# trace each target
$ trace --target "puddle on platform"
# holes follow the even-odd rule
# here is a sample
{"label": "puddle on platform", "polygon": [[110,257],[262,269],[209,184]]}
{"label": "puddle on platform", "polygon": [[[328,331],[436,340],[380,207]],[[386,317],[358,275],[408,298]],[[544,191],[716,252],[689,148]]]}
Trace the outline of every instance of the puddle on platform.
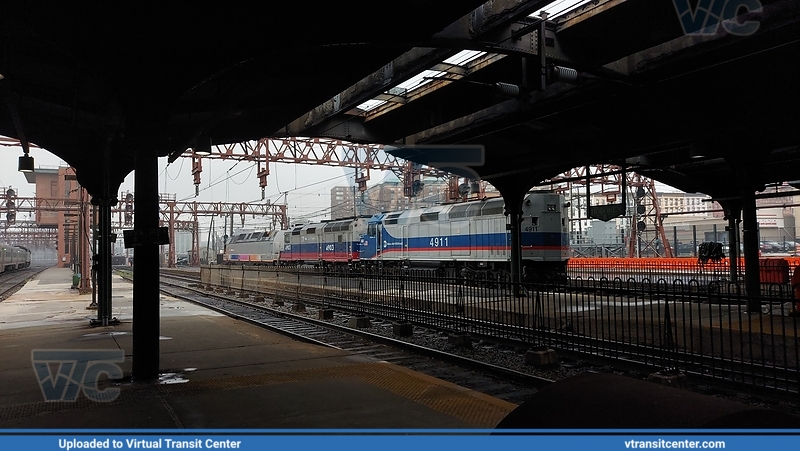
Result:
{"label": "puddle on platform", "polygon": [[172,338],[173,337],[159,336],[159,340],[171,340]]}
{"label": "puddle on platform", "polygon": [[182,374],[176,373],[164,373],[159,376],[159,384],[176,384],[189,382],[189,380],[184,378]]}
{"label": "puddle on platform", "polygon": [[187,372],[192,372],[197,370],[197,368],[185,368],[184,371]]}
{"label": "puddle on platform", "polygon": [[108,336],[117,336],[126,335],[130,333],[121,331],[119,332],[102,332],[96,333],[84,334],[83,337],[88,338],[100,338]]}

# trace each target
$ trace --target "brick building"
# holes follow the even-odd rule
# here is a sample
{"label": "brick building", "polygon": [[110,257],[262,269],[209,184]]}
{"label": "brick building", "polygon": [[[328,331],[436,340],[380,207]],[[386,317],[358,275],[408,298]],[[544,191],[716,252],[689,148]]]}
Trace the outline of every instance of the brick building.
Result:
{"label": "brick building", "polygon": [[[35,222],[39,227],[54,228],[58,229],[57,252],[57,267],[72,267],[79,260],[78,247],[79,227],[81,223],[79,210],[75,208],[71,211],[65,211],[65,207],[76,207],[80,204],[82,192],[72,167],[37,167],[34,172],[25,173],[25,177],[29,183],[35,184],[35,195],[37,199],[37,210],[35,214]],[[87,194],[84,200],[87,204],[90,200]]]}

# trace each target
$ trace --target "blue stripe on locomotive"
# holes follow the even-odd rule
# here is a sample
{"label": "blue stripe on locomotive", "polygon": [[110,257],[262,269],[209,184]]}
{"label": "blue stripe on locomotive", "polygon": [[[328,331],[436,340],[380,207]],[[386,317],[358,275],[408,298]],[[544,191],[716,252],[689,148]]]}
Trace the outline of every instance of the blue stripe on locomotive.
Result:
{"label": "blue stripe on locomotive", "polygon": [[[406,239],[407,243],[406,252],[423,250],[456,249],[464,249],[477,250],[494,248],[495,249],[510,249],[510,233],[506,232],[492,233],[461,235],[410,237]],[[526,247],[563,247],[569,245],[569,237],[567,233],[559,232],[521,232],[521,246]],[[391,256],[402,250],[404,244],[400,238],[393,237],[379,221],[374,222],[381,231],[381,252]],[[377,258],[377,237],[363,235],[359,258],[367,260]]]}
{"label": "blue stripe on locomotive", "polygon": [[[342,243],[334,242],[322,242],[320,249],[320,244],[315,242],[299,244],[288,243],[281,252],[281,259],[285,261],[290,261],[302,259],[306,260],[313,259],[318,259],[321,253],[323,259],[338,257],[341,258],[347,258],[348,254],[348,242],[344,241]],[[355,241],[350,243],[352,252],[358,252],[359,246],[359,242]]]}

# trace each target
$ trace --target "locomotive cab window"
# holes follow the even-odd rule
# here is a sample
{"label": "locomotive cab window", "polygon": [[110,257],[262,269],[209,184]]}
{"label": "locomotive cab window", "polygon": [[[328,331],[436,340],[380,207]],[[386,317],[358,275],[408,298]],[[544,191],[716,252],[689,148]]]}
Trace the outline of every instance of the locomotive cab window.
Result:
{"label": "locomotive cab window", "polygon": [[342,235],[338,235],[337,240],[337,241],[340,245],[343,241],[343,237]]}
{"label": "locomotive cab window", "polygon": [[375,238],[377,229],[375,224],[371,224],[369,225],[368,226],[368,236],[373,237]]}

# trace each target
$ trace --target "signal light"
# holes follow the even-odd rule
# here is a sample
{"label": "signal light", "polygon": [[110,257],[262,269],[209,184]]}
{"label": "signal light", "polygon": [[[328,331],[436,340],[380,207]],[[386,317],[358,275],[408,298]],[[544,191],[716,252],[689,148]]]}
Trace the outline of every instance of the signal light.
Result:
{"label": "signal light", "polygon": [[34,172],[34,158],[29,155],[27,151],[23,155],[19,157],[18,168],[19,172]]}
{"label": "signal light", "polygon": [[193,151],[195,155],[200,156],[208,156],[212,154],[211,145],[212,145],[210,137],[203,135],[199,135],[195,140],[193,147]]}

